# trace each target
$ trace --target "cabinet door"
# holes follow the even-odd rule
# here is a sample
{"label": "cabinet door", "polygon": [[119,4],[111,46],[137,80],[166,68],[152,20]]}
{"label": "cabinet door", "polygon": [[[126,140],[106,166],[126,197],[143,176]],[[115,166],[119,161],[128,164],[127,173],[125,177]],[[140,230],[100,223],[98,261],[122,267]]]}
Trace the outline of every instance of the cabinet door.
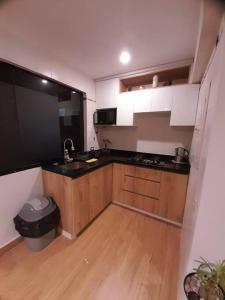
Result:
{"label": "cabinet door", "polygon": [[134,112],[135,113],[149,112],[151,109],[152,94],[152,90],[148,89],[144,90],[140,90],[132,92],[129,92],[133,94]]}
{"label": "cabinet door", "polygon": [[110,165],[99,169],[89,174],[89,192],[90,214],[90,218],[92,219],[96,217],[111,201],[112,193],[112,165]]}
{"label": "cabinet door", "polygon": [[103,208],[105,208],[108,204],[112,202],[112,192],[113,174],[113,165],[111,164],[103,168],[104,181],[102,182],[104,183],[102,189],[103,187]]}
{"label": "cabinet door", "polygon": [[[67,177],[51,172],[43,170],[42,174],[44,191],[45,195],[49,195],[54,199],[58,206],[60,210],[60,227],[64,230],[69,233],[73,236],[74,234],[74,214],[73,216],[74,208],[74,202],[72,197],[73,187],[74,182],[71,178]],[[77,194],[77,198],[79,198],[79,191]],[[80,222],[77,218],[75,222]]]}
{"label": "cabinet door", "polygon": [[199,86],[199,84],[194,84],[190,85],[186,85],[176,86],[172,87],[173,98],[171,115],[170,124],[172,126],[194,126],[195,124],[196,115],[198,102]]}
{"label": "cabinet door", "polygon": [[72,181],[72,187],[73,191],[72,196],[73,206],[73,210],[74,230],[74,234],[78,233],[88,225],[91,220],[90,201],[90,179],[89,175],[85,175],[73,180]]}
{"label": "cabinet door", "polygon": [[97,109],[108,108],[113,108],[117,107],[119,92],[119,80],[118,78],[114,78],[116,79],[107,80],[96,82],[96,105]]}
{"label": "cabinet door", "polygon": [[129,92],[125,93],[121,93],[119,96],[119,99],[117,107],[117,125],[122,126],[132,126],[133,124],[134,105],[133,97],[131,96],[130,96]]}
{"label": "cabinet door", "polygon": [[76,234],[86,227],[112,200],[112,165],[108,165],[90,173],[73,180],[73,185],[74,219],[74,224]]}
{"label": "cabinet door", "polygon": [[122,193],[123,185],[124,169],[124,165],[115,163],[113,165],[113,182],[112,197],[112,201],[117,202],[121,202],[122,200]]}
{"label": "cabinet door", "polygon": [[171,111],[172,105],[172,91],[171,87],[161,87],[163,88],[158,88],[152,89],[152,95],[151,106],[151,110],[152,112],[163,111]]}
{"label": "cabinet door", "polygon": [[183,217],[186,199],[186,195],[188,180],[188,175],[177,174],[168,172],[162,172],[161,182],[160,197],[160,206],[159,215],[165,218],[178,223],[183,223]]}

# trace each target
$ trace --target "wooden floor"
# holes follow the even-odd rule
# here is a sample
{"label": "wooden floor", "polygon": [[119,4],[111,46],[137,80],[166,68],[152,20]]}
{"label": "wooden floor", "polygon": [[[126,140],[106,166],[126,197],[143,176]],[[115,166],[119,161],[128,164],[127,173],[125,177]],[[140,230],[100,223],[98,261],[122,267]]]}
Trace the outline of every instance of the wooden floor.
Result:
{"label": "wooden floor", "polygon": [[58,299],[63,300],[88,300],[92,299],[103,300],[176,300],[177,276],[178,271],[180,230],[172,226],[117,206],[111,204],[75,241],[70,241],[61,236],[45,249],[38,253],[33,253],[27,250],[23,242],[0,257],[0,300]]}

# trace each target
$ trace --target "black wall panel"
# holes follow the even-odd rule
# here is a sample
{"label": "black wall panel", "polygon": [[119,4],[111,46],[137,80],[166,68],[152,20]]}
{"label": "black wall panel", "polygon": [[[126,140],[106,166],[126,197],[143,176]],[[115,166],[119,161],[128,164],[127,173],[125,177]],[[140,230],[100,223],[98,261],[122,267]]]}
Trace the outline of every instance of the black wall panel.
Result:
{"label": "black wall panel", "polygon": [[47,161],[61,157],[60,133],[58,111],[58,104],[57,97],[46,94],[33,90],[21,87],[15,86],[15,90],[20,130],[21,143],[24,145],[23,150],[23,159],[24,163],[29,164]]}
{"label": "black wall panel", "polygon": [[65,86],[54,81],[46,79],[43,83],[43,78],[37,75],[7,63],[0,62],[0,175],[10,173],[16,170],[28,168],[43,163],[63,158],[63,140],[67,137],[73,138],[76,150],[83,151],[84,144],[83,123],[83,93],[75,91],[72,87]]}

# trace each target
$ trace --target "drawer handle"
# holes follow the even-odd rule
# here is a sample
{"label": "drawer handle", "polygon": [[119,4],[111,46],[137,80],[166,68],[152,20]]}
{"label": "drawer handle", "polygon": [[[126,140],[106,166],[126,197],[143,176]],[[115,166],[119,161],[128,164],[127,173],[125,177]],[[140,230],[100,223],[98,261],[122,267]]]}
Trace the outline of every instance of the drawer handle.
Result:
{"label": "drawer handle", "polygon": [[159,200],[159,198],[152,196],[148,196],[148,195],[136,192],[127,190],[125,189],[122,190],[128,192],[130,192],[128,193],[139,195],[150,199]]}
{"label": "drawer handle", "polygon": [[125,180],[127,176],[128,177],[135,178],[148,181],[157,183],[161,183],[160,182],[159,180],[149,179],[145,178],[132,175],[126,174],[124,176]]}

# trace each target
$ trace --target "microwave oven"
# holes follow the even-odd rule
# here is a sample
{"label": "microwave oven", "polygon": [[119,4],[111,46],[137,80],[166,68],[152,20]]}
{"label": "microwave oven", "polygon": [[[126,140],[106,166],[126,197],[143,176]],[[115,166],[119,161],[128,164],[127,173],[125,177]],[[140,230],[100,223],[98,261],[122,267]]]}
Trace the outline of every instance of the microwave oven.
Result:
{"label": "microwave oven", "polygon": [[97,109],[95,113],[94,114],[94,124],[97,125],[111,125],[116,124],[117,114],[117,109],[115,108],[110,108],[108,109]]}

